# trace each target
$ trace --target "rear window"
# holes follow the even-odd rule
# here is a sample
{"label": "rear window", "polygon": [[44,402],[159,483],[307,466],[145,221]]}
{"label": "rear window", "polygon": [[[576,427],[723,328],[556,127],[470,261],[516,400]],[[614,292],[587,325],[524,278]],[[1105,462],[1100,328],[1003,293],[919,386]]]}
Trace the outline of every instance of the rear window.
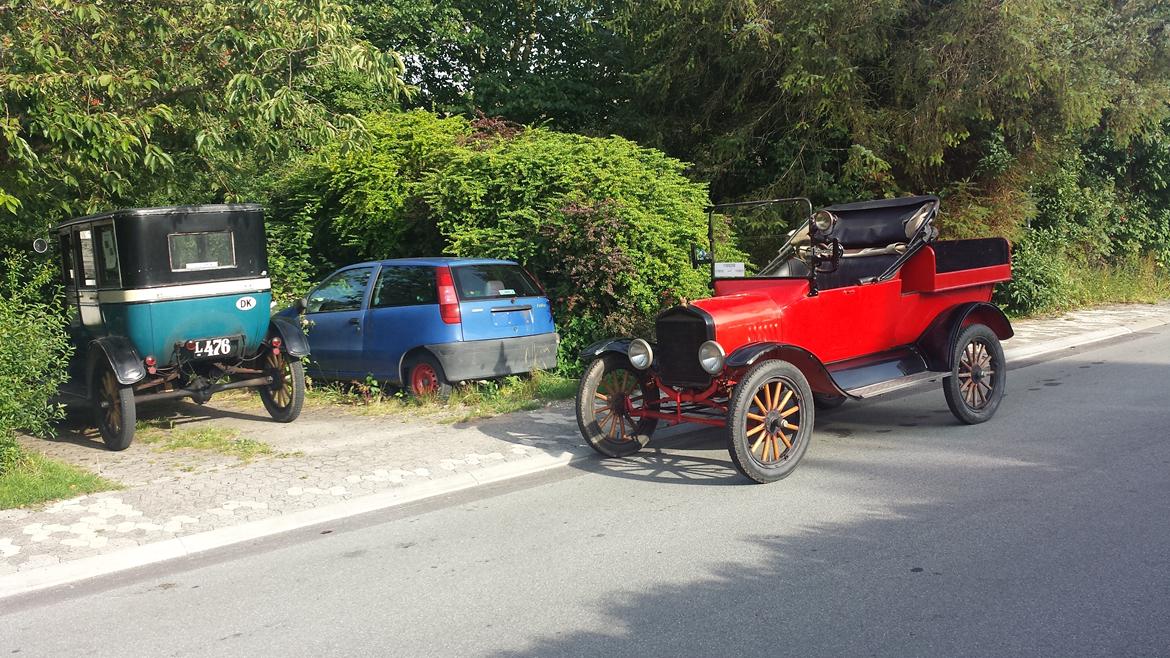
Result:
{"label": "rear window", "polygon": [[231,231],[221,231],[217,232],[181,233],[168,235],[171,267],[174,272],[232,268],[236,267],[233,236]]}
{"label": "rear window", "polygon": [[452,267],[453,276],[459,296],[463,300],[487,299],[503,297],[511,297],[538,296],[542,294],[536,282],[519,266],[506,264],[487,264],[483,265],[469,265]]}

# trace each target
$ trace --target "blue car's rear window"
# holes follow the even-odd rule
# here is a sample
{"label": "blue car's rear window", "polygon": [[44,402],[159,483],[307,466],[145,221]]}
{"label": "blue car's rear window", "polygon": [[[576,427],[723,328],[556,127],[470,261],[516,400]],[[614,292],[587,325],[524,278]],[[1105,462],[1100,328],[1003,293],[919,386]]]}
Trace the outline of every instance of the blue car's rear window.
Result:
{"label": "blue car's rear window", "polygon": [[465,300],[486,299],[502,297],[511,297],[538,296],[542,294],[536,282],[519,266],[506,264],[459,265],[451,268],[460,299]]}

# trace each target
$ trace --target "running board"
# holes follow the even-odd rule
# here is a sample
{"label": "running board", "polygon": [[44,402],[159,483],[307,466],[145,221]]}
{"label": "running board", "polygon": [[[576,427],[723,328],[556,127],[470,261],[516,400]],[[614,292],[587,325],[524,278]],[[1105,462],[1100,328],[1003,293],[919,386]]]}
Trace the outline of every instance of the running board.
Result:
{"label": "running board", "polygon": [[909,346],[885,352],[866,356],[830,364],[827,368],[837,385],[851,397],[860,398],[870,397],[913,385],[921,381],[939,377],[940,373],[929,370],[925,359],[915,347]]}

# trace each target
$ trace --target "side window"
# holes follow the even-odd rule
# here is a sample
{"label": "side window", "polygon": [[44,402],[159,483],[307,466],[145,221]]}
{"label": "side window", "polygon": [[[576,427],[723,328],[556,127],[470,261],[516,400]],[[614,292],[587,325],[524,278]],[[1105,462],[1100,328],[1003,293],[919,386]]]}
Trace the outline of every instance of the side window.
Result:
{"label": "side window", "polygon": [[77,237],[79,244],[81,279],[81,287],[96,287],[97,283],[97,272],[95,252],[93,238],[93,232],[88,229],[84,229],[77,232]]}
{"label": "side window", "polygon": [[362,307],[363,296],[368,282],[373,271],[373,267],[363,267],[339,272],[331,276],[316,289],[310,293],[306,307],[308,313],[358,310]]}
{"label": "side window", "polygon": [[66,232],[59,235],[60,243],[61,267],[63,284],[69,288],[74,288],[77,284],[74,262],[73,243],[71,237],[71,233]]}
{"label": "side window", "polygon": [[101,287],[120,287],[120,275],[117,250],[114,235],[113,226],[105,225],[94,229],[99,257],[98,280]]}
{"label": "side window", "polygon": [[396,307],[438,303],[434,269],[430,267],[383,267],[378,283],[375,289],[371,307]]}

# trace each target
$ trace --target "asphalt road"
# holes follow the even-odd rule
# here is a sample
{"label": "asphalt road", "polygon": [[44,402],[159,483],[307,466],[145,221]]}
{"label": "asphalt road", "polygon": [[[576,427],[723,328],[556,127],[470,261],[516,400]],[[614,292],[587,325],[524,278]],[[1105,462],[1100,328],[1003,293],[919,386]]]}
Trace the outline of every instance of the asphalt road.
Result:
{"label": "asphalt road", "polygon": [[733,472],[718,431],[682,434],[639,459],[590,463],[468,494],[386,512],[52,593],[0,602],[0,654],[26,656],[604,655],[609,656],[797,655],[984,656],[1033,655],[1167,656],[1170,648],[1170,330],[1165,329],[1012,371],[999,415],[983,426],[959,426],[949,415],[940,389],[847,406],[819,416],[814,442],[794,476],[773,485],[748,485]]}

